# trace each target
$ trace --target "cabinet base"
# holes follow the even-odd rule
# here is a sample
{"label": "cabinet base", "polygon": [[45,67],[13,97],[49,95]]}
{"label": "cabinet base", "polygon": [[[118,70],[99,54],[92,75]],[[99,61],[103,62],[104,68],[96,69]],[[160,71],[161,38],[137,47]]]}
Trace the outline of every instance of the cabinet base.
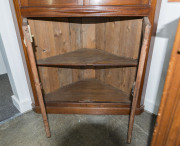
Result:
{"label": "cabinet base", "polygon": [[[84,114],[101,115],[129,115],[130,113],[130,108],[128,107],[108,107],[104,108],[103,106],[103,108],[91,107],[92,108],[88,107],[71,107],[55,106],[46,106],[47,113],[52,114]],[[137,115],[141,114],[144,110],[144,106],[139,107],[141,108],[136,108],[136,115]],[[39,106],[35,106],[34,109],[35,112],[37,113],[41,113],[40,108]]]}

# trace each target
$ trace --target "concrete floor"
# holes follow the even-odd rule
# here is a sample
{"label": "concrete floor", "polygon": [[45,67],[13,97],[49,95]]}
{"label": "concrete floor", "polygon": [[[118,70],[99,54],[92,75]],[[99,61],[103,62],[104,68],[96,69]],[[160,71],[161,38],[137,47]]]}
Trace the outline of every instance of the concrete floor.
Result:
{"label": "concrete floor", "polygon": [[[0,146],[126,146],[127,131],[128,121],[128,116],[124,116],[120,115],[116,116],[110,115],[70,115],[50,114],[48,115],[50,124],[51,132],[52,135],[51,138],[46,138],[45,132],[43,124],[41,115],[37,114],[31,111],[5,123],[0,125]],[[153,128],[155,121],[156,117],[146,112],[145,112],[139,116],[136,116],[133,133],[132,146],[145,146],[149,145]]]}

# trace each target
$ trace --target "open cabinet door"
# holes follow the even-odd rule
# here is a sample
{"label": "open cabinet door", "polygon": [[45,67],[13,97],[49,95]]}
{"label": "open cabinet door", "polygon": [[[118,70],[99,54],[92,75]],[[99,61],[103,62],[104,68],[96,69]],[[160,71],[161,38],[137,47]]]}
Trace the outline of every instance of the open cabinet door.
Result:
{"label": "open cabinet door", "polygon": [[151,146],[179,146],[180,144],[180,114],[179,116],[180,110],[180,21],[179,19],[179,23],[173,48],[167,74],[163,92],[159,110],[157,119],[153,135],[152,143]]}
{"label": "open cabinet door", "polygon": [[131,110],[130,118],[129,122],[128,137],[128,143],[131,143],[131,141],[133,126],[134,120],[136,107],[137,105],[140,88],[140,84],[142,79],[143,70],[145,63],[145,59],[148,52],[148,44],[150,36],[151,26],[151,25],[148,18],[146,17],[144,18],[143,27],[143,37],[141,51],[140,56],[138,69],[137,73],[136,82],[134,90],[132,105]]}
{"label": "open cabinet door", "polygon": [[35,59],[32,46],[32,37],[30,32],[30,28],[27,22],[27,19],[24,18],[23,21],[22,29],[24,34],[24,44],[26,45],[28,57],[30,62],[30,65],[32,69],[32,73],[34,80],[35,87],[38,99],[39,102],[42,115],[45,128],[47,137],[50,137],[51,136],[50,132],[49,125],[47,117],[46,110],[44,102],[42,93],[40,79],[39,81],[38,71],[37,71]]}

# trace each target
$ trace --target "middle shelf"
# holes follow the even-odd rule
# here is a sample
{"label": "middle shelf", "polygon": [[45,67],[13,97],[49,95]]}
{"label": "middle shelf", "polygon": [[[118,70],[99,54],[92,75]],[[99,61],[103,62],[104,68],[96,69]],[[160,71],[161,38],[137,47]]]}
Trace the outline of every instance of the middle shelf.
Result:
{"label": "middle shelf", "polygon": [[71,52],[59,55],[46,58],[45,59],[37,60],[37,65],[40,66],[50,66],[69,67],[69,66],[76,67],[96,67],[100,66],[119,67],[136,67],[138,64],[137,60],[131,58],[127,58],[114,55],[109,53],[102,50],[96,49],[87,49],[83,48],[76,51]]}

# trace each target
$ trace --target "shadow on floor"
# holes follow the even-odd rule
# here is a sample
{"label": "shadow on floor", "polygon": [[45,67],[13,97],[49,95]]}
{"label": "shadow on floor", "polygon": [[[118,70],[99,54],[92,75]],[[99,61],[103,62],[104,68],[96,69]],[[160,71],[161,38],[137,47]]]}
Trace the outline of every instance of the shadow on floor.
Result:
{"label": "shadow on floor", "polygon": [[152,137],[153,135],[154,127],[156,123],[157,116],[153,114],[152,115],[151,120],[149,133],[148,140],[148,146],[151,146]]}
{"label": "shadow on floor", "polygon": [[[13,142],[13,146],[19,146],[23,145],[28,146],[37,146],[41,145],[46,146],[130,146],[126,143],[127,139],[128,122],[129,116],[127,115],[76,115],[54,114],[49,114],[48,117],[50,126],[51,134],[51,138],[46,137],[43,123],[41,114],[37,114],[32,111],[30,111],[12,120],[0,125],[0,145],[11,146]],[[155,121],[153,121],[154,117],[150,113],[145,112],[140,115],[136,116],[133,130],[132,141],[131,146],[147,146],[150,141],[151,137],[148,133],[152,133]]]}
{"label": "shadow on floor", "polygon": [[62,140],[58,142],[59,146],[98,146],[123,146],[127,144],[126,141],[126,139],[124,139],[124,132],[116,130],[111,130],[113,129],[104,125],[96,124],[81,124],[73,128],[71,128],[64,136],[63,140],[61,139]]}

